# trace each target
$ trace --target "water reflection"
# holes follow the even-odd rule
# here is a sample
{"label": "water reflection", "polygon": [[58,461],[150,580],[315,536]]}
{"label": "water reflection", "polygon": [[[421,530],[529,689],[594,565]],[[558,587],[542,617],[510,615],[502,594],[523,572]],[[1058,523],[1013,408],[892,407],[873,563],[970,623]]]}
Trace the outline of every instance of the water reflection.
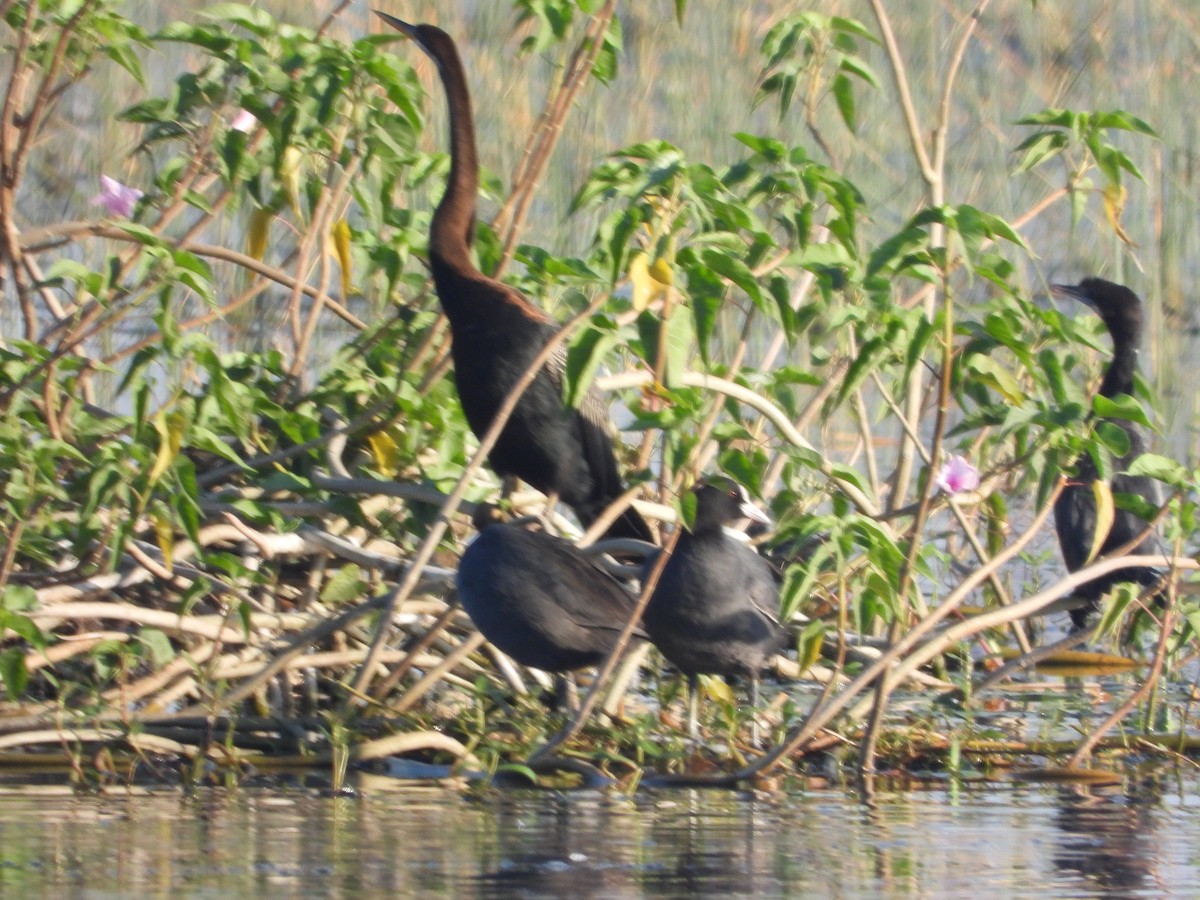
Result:
{"label": "water reflection", "polygon": [[1195,847],[1200,841],[1200,780],[1190,773],[1176,782],[1132,780],[1126,791],[1107,794],[1042,785],[983,784],[920,790],[879,790],[870,809],[852,792],[821,790],[772,797],[713,791],[644,791],[632,798],[597,792],[487,792],[473,797],[441,788],[401,788],[346,798],[286,787],[199,792],[192,799],[164,791],[77,797],[64,790],[0,790],[0,894],[18,896],[85,893],[92,896],[178,893],[182,895],[349,896],[637,898],[655,896],[1153,896],[1188,892],[1200,877]]}
{"label": "water reflection", "polygon": [[495,802],[495,843],[479,862],[482,871],[470,880],[477,897],[575,897],[582,898],[636,896],[638,856],[634,839],[636,821],[628,802],[589,792],[574,794],[547,793],[540,796],[499,797]]}
{"label": "water reflection", "polygon": [[1107,894],[1125,896],[1143,892],[1148,895],[1161,895],[1164,889],[1157,874],[1157,854],[1159,817],[1154,813],[1162,798],[1152,782],[1135,786],[1128,795],[1105,793],[1082,787],[1067,788],[1060,791],[1055,824],[1060,833],[1053,855],[1055,868],[1065,881],[1077,881],[1082,887]]}

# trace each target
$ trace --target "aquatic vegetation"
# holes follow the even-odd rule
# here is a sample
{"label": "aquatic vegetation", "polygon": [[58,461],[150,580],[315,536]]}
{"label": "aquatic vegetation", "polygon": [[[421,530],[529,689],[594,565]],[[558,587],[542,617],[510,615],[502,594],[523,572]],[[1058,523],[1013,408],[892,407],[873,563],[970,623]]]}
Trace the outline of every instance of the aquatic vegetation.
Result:
{"label": "aquatic vegetation", "polygon": [[[870,22],[807,13],[781,17],[744,61],[758,78],[734,109],[704,109],[701,83],[690,85],[687,114],[719,120],[726,159],[648,132],[591,150],[558,219],[540,191],[567,125],[618,88],[625,52],[620,4],[518,3],[522,57],[467,56],[482,131],[481,197],[497,211],[466,234],[478,270],[515,288],[561,325],[499,404],[490,431],[471,434],[453,382],[447,330],[427,271],[429,225],[450,167],[429,65],[399,35],[348,17],[344,3],[313,27],[282,23],[263,7],[228,3],[148,32],[108,1],[3,6],[10,116],[0,123],[0,226],[5,294],[0,342],[0,680],[0,757],[33,748],[89,777],[186,761],[188,778],[273,765],[347,766],[406,754],[514,776],[753,782],[828,752],[864,770],[936,756],[952,767],[1010,750],[1078,758],[1134,712],[1148,745],[1190,749],[1195,713],[1171,688],[1194,662],[1200,609],[1192,595],[1197,473],[1164,453],[1141,454],[1127,469],[1163,485],[1162,509],[1109,490],[1102,508],[1131,510],[1160,529],[1170,553],[1137,562],[1168,572],[1164,609],[1122,584],[1105,601],[1092,640],[1149,668],[1087,741],[988,730],[978,705],[1019,706],[1001,681],[1033,666],[1079,584],[1128,566],[1120,550],[1068,575],[1044,550],[1053,503],[1084,458],[1104,481],[1127,451],[1117,419],[1153,426],[1156,377],[1099,404],[1090,386],[1107,352],[1094,320],[1052,306],[1042,279],[1048,248],[1076,223],[1070,263],[1088,273],[1124,268],[1147,239],[1125,209],[1140,200],[1156,129],[1122,108],[1044,109],[1021,96],[990,120],[973,93],[999,76],[982,17],[953,21],[926,95],[914,97],[907,50],[881,3]],[[790,654],[776,661],[756,716],[718,679],[705,681],[705,744],[681,736],[682,693],[655,653],[629,647],[631,620],[565,720],[540,702],[549,680],[495,653],[454,601],[455,572],[475,506],[502,493],[483,463],[521,393],[551,357],[561,364],[563,402],[581,406],[598,389],[624,432],[615,454],[635,505],[670,550],[698,476],[721,472],[768,506],[779,527],[761,546],[777,573]],[[146,193],[102,175],[105,221],[80,221],[81,195],[58,160],[80,140],[61,100],[118,78],[133,97],[110,122],[121,150],[85,149]],[[516,491],[506,505],[576,540],[581,531],[535,492]],[[658,571],[626,564],[644,548],[603,541],[625,564],[610,564],[643,604]],[[1001,148],[981,163],[967,133],[987,133]],[[143,66],[152,51],[173,61],[169,80]],[[766,725],[761,755],[746,740],[753,719]],[[527,91],[506,91],[501,81],[519,69]],[[901,158],[903,178],[868,177]],[[748,110],[754,100],[778,103],[769,117]],[[510,98],[545,96],[540,112]]]}

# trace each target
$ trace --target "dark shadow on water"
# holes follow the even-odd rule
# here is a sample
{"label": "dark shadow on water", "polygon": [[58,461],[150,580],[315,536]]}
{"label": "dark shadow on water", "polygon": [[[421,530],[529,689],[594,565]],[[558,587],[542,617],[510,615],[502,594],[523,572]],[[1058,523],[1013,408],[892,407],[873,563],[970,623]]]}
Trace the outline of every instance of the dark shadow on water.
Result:
{"label": "dark shadow on water", "polygon": [[778,854],[770,834],[778,832],[770,807],[747,795],[685,790],[638,802],[592,796],[561,795],[539,802],[527,797],[503,805],[496,827],[496,855],[484,871],[470,880],[476,897],[603,898],[639,896],[723,897],[736,896],[776,896],[780,885],[771,859]]}
{"label": "dark shadow on water", "polygon": [[1088,889],[1110,896],[1133,894],[1160,895],[1165,891],[1157,873],[1160,813],[1162,793],[1153,779],[1132,785],[1128,793],[1106,793],[1080,786],[1060,789],[1054,823],[1058,833],[1052,857],[1056,871],[1064,881],[1077,881]]}
{"label": "dark shadow on water", "polygon": [[594,795],[545,794],[543,799],[525,796],[498,799],[495,833],[497,843],[481,863],[485,869],[471,879],[476,897],[581,898],[626,896],[637,881],[636,859],[613,831],[621,828],[621,807]]}

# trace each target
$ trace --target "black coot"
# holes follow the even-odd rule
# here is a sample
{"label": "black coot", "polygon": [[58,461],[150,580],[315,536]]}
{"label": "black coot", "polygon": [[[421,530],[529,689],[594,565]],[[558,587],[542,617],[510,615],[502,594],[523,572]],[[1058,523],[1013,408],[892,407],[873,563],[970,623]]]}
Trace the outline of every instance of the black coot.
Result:
{"label": "black coot", "polygon": [[484,506],[474,520],[480,532],[462,555],[457,574],[458,599],[482,634],[495,646],[521,664],[551,672],[564,672],[598,664],[607,656],[634,609],[636,598],[570,542],[543,532],[499,522],[492,507]]}
{"label": "black coot", "polygon": [[[787,642],[787,634],[778,619],[779,585],[773,569],[746,544],[726,534],[722,526],[744,518],[769,522],[765,514],[749,503],[742,488],[727,478],[712,478],[695,489],[695,514],[692,528],[683,532],[666,564],[642,618],[646,633],[667,659],[690,678],[689,731],[694,738],[697,734],[696,703],[699,674],[739,675],[750,679],[752,705],[757,705],[758,675]],[[644,565],[648,573],[653,559]]]}

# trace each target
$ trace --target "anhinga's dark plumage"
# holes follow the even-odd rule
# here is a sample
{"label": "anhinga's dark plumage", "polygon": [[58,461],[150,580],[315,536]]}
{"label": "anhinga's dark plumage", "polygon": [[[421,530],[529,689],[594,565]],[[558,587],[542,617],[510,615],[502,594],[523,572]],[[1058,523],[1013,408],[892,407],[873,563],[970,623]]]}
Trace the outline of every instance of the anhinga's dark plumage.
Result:
{"label": "anhinga's dark plumage", "polygon": [[[1141,300],[1126,287],[1098,278],[1087,278],[1075,286],[1051,285],[1053,294],[1078,299],[1100,315],[1113,340],[1113,355],[1098,393],[1106,398],[1132,393],[1143,324]],[[1077,475],[1066,487],[1055,504],[1053,517],[1067,571],[1075,572],[1087,563],[1097,526],[1097,511],[1092,485],[1099,476],[1090,454],[1084,454],[1076,462]],[[1113,419],[1113,423],[1124,430],[1129,439],[1129,453],[1113,461],[1112,491],[1140,496],[1156,506],[1162,503],[1158,482],[1143,476],[1131,476],[1120,472],[1147,448],[1139,428],[1129,421]],[[1082,627],[1097,601],[1117,583],[1134,582],[1148,587],[1160,580],[1160,573],[1152,568],[1130,567],[1096,579],[1078,588],[1075,594],[1093,602],[1071,612],[1076,627]],[[1129,511],[1118,508],[1110,531],[1100,547],[1099,557],[1127,543],[1146,530],[1148,522]],[[1132,552],[1144,554],[1162,553],[1163,548],[1156,534],[1150,533]]]}
{"label": "anhinga's dark plumage", "polygon": [[[478,189],[478,163],[470,97],[462,63],[453,40],[443,30],[428,24],[412,25],[378,12],[383,19],[416,42],[436,63],[448,101],[451,137],[451,167],[447,188],[433,215],[428,251],[436,290],[451,327],[456,386],[469,425],[478,437],[486,433],[504,399],[557,329],[553,321],[512,288],[481,273],[470,259]],[[624,490],[615,460],[608,412],[597,392],[589,392],[578,410],[563,406],[562,383],[566,357],[565,350],[553,356],[522,396],[488,458],[493,469],[501,475],[518,477],[547,494],[556,494],[573,509],[586,527]],[[606,532],[606,536],[653,540],[648,524],[635,510],[627,509]]]}
{"label": "anhinga's dark plumage", "polygon": [[[607,656],[636,606],[636,598],[569,541],[516,525],[498,523],[486,506],[475,519],[480,532],[462,555],[456,578],[459,600],[481,633],[495,646],[521,664],[551,672],[565,672],[600,663]],[[645,637],[639,628],[634,635]]]}
{"label": "anhinga's dark plumage", "polygon": [[[724,525],[746,518],[770,522],[763,513],[748,502],[742,489],[727,478],[710,479],[695,489],[696,505],[693,526],[680,535],[643,614],[643,627],[665,657],[690,678],[692,705],[689,715],[689,729],[695,734],[695,699],[698,674],[742,675],[750,678],[752,702],[757,702],[757,678],[771,658],[785,646],[788,637],[778,618],[779,582],[771,566],[746,544],[724,533]],[[643,570],[648,572],[654,563],[647,560]]]}

